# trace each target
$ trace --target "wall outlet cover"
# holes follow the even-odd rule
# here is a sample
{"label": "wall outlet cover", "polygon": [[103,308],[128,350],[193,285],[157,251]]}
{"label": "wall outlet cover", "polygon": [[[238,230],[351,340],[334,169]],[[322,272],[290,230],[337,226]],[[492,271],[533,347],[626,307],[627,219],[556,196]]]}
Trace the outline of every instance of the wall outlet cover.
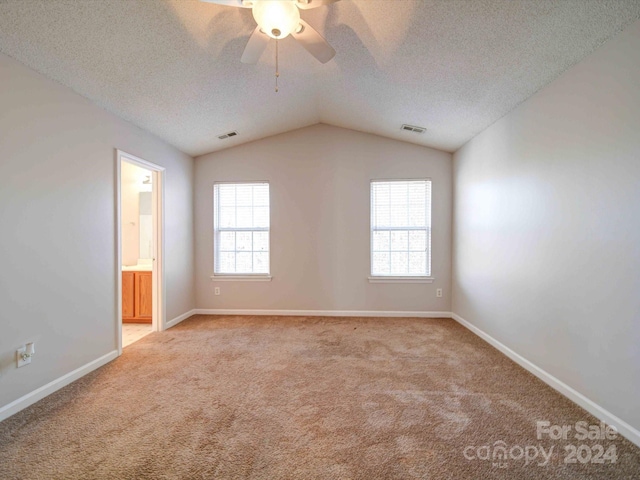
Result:
{"label": "wall outlet cover", "polygon": [[25,359],[22,358],[22,354],[26,351],[26,347],[22,347],[16,350],[16,356],[17,368],[19,368],[27,365],[31,363],[32,358],[28,357]]}

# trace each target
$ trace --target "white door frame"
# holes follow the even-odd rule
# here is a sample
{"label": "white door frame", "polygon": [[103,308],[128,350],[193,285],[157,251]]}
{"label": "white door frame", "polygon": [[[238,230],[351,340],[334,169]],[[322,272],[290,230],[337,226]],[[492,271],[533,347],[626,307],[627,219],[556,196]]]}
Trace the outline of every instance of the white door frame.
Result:
{"label": "white door frame", "polygon": [[152,171],[152,211],[153,245],[152,280],[152,331],[164,331],[166,327],[166,303],[165,292],[166,285],[164,269],[164,194],[165,168],[120,150],[116,150],[115,160],[116,168],[116,277],[116,314],[118,355],[122,355],[122,230],[121,225],[122,217],[121,194],[121,162],[124,161]]}

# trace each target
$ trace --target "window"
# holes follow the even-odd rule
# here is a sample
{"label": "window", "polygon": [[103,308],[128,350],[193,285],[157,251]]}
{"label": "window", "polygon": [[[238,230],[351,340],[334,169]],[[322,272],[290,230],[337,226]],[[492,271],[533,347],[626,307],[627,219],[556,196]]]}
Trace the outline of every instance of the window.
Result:
{"label": "window", "polygon": [[392,180],[388,181],[371,181],[371,270],[372,282],[377,277],[416,280],[421,278],[426,280],[431,274],[431,180]]}
{"label": "window", "polygon": [[214,275],[245,275],[268,276],[270,271],[270,207],[269,184],[265,182],[257,183],[214,183]]}

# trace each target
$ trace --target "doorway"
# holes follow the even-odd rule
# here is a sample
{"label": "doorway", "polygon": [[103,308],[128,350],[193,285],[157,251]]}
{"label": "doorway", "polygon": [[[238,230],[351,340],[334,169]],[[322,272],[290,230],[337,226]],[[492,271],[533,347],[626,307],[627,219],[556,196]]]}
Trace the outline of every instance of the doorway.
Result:
{"label": "doorway", "polygon": [[163,246],[164,168],[130,154],[116,150],[116,205],[117,213],[116,230],[117,252],[116,256],[117,334],[118,353],[122,354],[122,349],[149,333],[165,330],[164,301]]}

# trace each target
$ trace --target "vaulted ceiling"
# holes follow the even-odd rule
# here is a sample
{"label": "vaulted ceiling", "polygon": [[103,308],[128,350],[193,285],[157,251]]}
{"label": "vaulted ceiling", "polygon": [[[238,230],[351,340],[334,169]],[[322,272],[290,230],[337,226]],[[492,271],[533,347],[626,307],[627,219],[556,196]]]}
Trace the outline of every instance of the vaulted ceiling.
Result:
{"label": "vaulted ceiling", "polygon": [[[240,63],[240,57],[255,24],[250,10],[187,0],[0,0],[0,51],[80,93],[98,105],[159,136],[186,153],[195,156],[320,122],[381,135],[452,152],[640,16],[640,0],[346,0],[302,12],[302,17],[325,36],[338,53],[331,62],[320,64],[290,37],[279,42],[280,92],[274,92],[275,46],[273,40],[256,66]],[[428,128],[422,135],[399,130],[403,122]],[[236,129],[238,136],[220,141],[217,136]]]}

